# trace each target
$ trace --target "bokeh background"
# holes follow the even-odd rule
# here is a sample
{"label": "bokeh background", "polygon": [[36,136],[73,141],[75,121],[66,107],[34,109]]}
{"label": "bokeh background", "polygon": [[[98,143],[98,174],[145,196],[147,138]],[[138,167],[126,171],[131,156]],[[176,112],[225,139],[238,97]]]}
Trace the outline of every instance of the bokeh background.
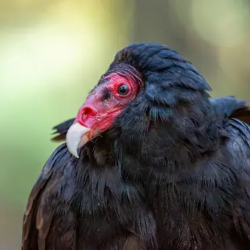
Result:
{"label": "bokeh background", "polygon": [[29,0],[0,0],[0,250],[11,250],[20,249],[22,218],[29,193],[44,164],[52,152],[59,145],[50,141],[51,127],[75,115],[88,93],[108,67],[117,51],[132,42],[148,41],[167,44],[178,51],[192,62],[209,82],[213,90],[212,96],[233,95],[250,101],[250,1],[244,0],[144,0]]}

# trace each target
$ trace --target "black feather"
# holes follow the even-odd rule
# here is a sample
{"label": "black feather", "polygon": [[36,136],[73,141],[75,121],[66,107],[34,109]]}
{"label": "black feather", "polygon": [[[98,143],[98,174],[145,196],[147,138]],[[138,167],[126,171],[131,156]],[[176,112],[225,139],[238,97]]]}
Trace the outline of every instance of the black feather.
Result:
{"label": "black feather", "polygon": [[50,140],[55,141],[62,141],[66,139],[66,135],[68,130],[73,123],[75,119],[75,118],[71,119],[70,119],[53,127],[53,130],[55,130],[52,135],[55,136]]}
{"label": "black feather", "polygon": [[[94,250],[102,249],[116,250],[120,249],[131,250],[243,250],[250,249],[250,126],[250,112],[245,102],[231,97],[210,99],[208,92],[210,87],[194,66],[175,51],[164,45],[148,43],[137,43],[129,46],[118,52],[105,75],[118,70],[124,74],[130,74],[140,84],[140,92],[115,121],[112,128],[93,141],[88,142],[81,150],[79,159],[74,158],[68,151],[65,144],[58,147],[46,164],[30,195],[24,218],[23,231],[23,250],[59,249]],[[72,119],[55,127],[59,140],[64,139],[68,129],[72,123]]]}

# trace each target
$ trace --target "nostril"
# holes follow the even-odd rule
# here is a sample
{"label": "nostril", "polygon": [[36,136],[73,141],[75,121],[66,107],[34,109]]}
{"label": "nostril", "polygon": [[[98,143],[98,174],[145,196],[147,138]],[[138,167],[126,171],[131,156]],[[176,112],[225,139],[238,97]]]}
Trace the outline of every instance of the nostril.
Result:
{"label": "nostril", "polygon": [[95,109],[88,107],[86,107],[82,109],[82,120],[84,120],[96,115],[97,111],[96,113],[96,110],[93,110]]}

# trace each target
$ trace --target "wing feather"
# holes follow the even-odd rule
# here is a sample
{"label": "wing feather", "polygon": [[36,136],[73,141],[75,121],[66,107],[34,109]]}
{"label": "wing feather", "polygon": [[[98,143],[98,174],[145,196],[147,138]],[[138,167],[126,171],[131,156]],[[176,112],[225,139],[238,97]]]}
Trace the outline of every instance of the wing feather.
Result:
{"label": "wing feather", "polygon": [[74,193],[74,184],[73,171],[74,167],[72,165],[76,159],[70,160],[71,156],[66,148],[65,143],[57,148],[45,165],[40,176],[34,186],[30,194],[24,216],[23,223],[22,248],[24,250],[48,250],[57,249],[74,250],[76,246],[76,237],[77,215],[72,211],[70,202]]}
{"label": "wing feather", "polygon": [[66,135],[68,130],[73,123],[75,119],[75,118],[71,119],[70,119],[60,124],[55,126],[56,127],[53,127],[54,132],[53,135],[54,137],[50,140],[55,141],[64,141],[66,139]]}
{"label": "wing feather", "polygon": [[243,239],[245,246],[250,247],[250,189],[250,127],[244,122],[249,119],[242,113],[244,115],[244,119],[240,120],[237,118],[231,118],[228,122],[226,128],[230,136],[230,140],[227,145],[229,151],[235,155],[235,164],[237,167],[236,172],[237,170],[238,185],[236,193],[236,199],[232,203],[232,209],[231,213],[233,217],[234,225],[234,231],[236,234],[239,242]]}

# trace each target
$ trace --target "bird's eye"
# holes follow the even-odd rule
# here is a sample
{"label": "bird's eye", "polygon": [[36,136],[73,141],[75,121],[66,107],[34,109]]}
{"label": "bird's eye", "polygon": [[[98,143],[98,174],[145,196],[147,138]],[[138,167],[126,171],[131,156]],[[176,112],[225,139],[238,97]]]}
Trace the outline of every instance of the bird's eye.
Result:
{"label": "bird's eye", "polygon": [[130,89],[129,88],[126,84],[123,84],[119,86],[118,90],[118,94],[123,95],[127,95]]}

